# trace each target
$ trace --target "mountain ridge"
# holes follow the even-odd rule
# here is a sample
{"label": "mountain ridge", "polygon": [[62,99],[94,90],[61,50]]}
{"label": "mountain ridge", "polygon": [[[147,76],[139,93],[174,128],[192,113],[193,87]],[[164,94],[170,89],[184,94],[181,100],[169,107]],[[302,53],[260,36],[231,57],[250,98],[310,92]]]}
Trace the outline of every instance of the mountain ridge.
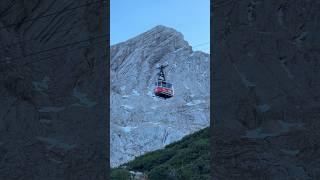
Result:
{"label": "mountain ridge", "polygon": [[[145,38],[150,37],[148,36],[153,36],[153,39],[151,40],[155,40],[158,38],[168,37],[166,36],[169,35],[175,36],[181,39],[184,39],[183,33],[179,32],[173,28],[162,25],[158,25],[154,27],[129,39],[125,41],[114,44],[110,46],[112,48],[116,46],[125,44],[126,43],[133,43],[136,41],[140,41],[142,37]],[[140,46],[138,47],[143,47],[143,45],[139,44]],[[162,35],[163,37],[160,36]],[[186,41],[185,42],[188,44]]]}
{"label": "mountain ridge", "polygon": [[[177,140],[188,134],[205,126],[209,126],[209,97],[209,78],[209,55],[201,52],[193,52],[191,46],[183,39],[183,35],[175,30],[164,26],[157,26],[150,30],[126,41],[111,47],[111,132],[111,150],[113,153],[111,156],[111,164],[120,164],[120,162],[125,162],[140,154],[163,147],[167,143]],[[166,70],[167,78],[169,82],[173,83],[176,96],[165,101],[153,97],[153,84],[156,80],[158,71],[156,67],[161,64],[170,64]],[[134,142],[131,136],[136,136],[141,138],[140,142]],[[130,155],[124,151],[120,153],[115,149],[125,149]],[[184,127],[179,127],[179,121],[184,122]],[[154,142],[147,136],[156,136]],[[198,115],[202,118],[195,119]],[[119,143],[123,141],[129,144]],[[189,109],[194,106],[196,109]],[[117,134],[122,134],[120,138]],[[124,129],[121,133],[121,128]]]}

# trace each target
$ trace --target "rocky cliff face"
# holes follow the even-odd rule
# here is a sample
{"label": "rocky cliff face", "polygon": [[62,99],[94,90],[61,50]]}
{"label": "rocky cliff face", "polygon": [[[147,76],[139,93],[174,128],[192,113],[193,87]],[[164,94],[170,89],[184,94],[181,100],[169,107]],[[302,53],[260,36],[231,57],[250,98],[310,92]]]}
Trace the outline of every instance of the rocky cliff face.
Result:
{"label": "rocky cliff face", "polygon": [[320,88],[319,49],[320,37],[318,32],[320,27],[319,14],[320,5],[318,1],[254,0],[232,1],[217,1],[212,1],[213,40],[213,58],[214,62],[213,73],[213,109],[214,116],[213,133],[214,155],[213,159],[215,179],[259,179],[263,178],[268,179],[320,179],[319,148]]}
{"label": "rocky cliff face", "polygon": [[104,75],[109,71],[105,65],[107,52],[106,24],[104,19],[99,25],[99,16],[105,19],[105,4],[99,5],[100,1],[74,0],[65,0],[43,1],[34,0],[26,1],[12,1],[2,0],[0,4],[0,136],[0,179],[106,179],[107,158],[106,149],[103,145],[107,142],[106,134],[107,128],[104,113],[107,109],[105,97],[107,88],[103,86],[107,80]]}
{"label": "rocky cliff face", "polygon": [[[180,139],[186,135],[209,125],[209,108],[210,88],[209,83],[210,63],[209,55],[199,51],[195,52],[192,49],[184,39],[182,34],[173,29],[163,26],[158,26],[128,41],[111,46],[110,54],[111,56],[111,110],[110,138],[111,150],[110,158],[112,166],[116,166],[133,159],[133,158],[146,152],[161,148],[169,143]],[[158,71],[156,67],[161,64],[170,64],[166,71],[167,81],[173,83],[175,92],[175,97],[165,100],[154,97],[153,93],[154,83],[156,80]]]}

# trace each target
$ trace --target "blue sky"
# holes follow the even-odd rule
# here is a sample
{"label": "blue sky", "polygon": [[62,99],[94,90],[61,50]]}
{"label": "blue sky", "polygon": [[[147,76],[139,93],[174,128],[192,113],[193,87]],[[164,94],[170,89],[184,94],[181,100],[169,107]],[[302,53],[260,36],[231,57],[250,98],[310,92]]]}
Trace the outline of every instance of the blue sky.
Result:
{"label": "blue sky", "polygon": [[171,27],[182,33],[194,50],[200,50],[209,53],[210,49],[210,0],[110,0],[110,29],[111,45],[125,41],[154,27],[157,25],[162,25]]}

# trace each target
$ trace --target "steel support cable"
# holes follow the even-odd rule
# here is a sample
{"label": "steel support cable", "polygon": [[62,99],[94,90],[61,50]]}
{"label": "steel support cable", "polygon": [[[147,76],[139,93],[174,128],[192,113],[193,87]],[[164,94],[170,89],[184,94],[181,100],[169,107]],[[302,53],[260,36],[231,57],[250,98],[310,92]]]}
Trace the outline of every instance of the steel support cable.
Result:
{"label": "steel support cable", "polygon": [[[200,51],[207,50],[209,48],[210,50],[210,43],[211,42],[207,42],[205,43],[199,44],[195,46],[191,47],[196,51]],[[203,49],[203,46],[209,46],[209,47],[204,47]],[[196,48],[196,47],[200,47],[201,48]]]}
{"label": "steel support cable", "polygon": [[210,40],[209,42],[201,43],[203,44],[198,44],[194,46],[191,47],[197,47],[205,45],[210,43]]}
{"label": "steel support cable", "polygon": [[207,48],[196,49],[193,51],[201,51],[210,50],[210,47],[205,47]]}

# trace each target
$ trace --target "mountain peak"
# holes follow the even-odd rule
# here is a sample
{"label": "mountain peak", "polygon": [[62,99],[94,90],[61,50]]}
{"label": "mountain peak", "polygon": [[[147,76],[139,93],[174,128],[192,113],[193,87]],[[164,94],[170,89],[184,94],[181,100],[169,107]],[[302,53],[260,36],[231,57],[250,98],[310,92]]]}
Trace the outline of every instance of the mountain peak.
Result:
{"label": "mountain peak", "polygon": [[181,48],[185,48],[190,50],[191,51],[192,49],[188,42],[184,40],[184,35],[173,28],[172,28],[162,25],[157,25],[149,30],[134,37],[124,42],[111,46],[111,48],[114,48],[121,44],[122,47],[125,43],[125,45],[129,45],[130,47],[139,48],[155,48],[161,46],[174,46],[173,50],[175,50]]}
{"label": "mountain peak", "polygon": [[178,34],[182,36],[183,38],[183,35],[175,29],[173,28],[162,25],[158,25],[154,27],[147,31],[146,33],[165,33],[174,34]]}

